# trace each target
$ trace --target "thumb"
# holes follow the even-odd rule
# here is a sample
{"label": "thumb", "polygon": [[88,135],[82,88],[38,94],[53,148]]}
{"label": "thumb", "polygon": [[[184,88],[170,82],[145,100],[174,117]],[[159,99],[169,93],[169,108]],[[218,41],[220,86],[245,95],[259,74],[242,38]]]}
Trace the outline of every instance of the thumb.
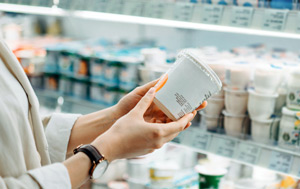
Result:
{"label": "thumb", "polygon": [[135,107],[134,110],[143,115],[149,107],[153,101],[153,100],[155,96],[155,89],[153,86],[143,97],[138,103]]}

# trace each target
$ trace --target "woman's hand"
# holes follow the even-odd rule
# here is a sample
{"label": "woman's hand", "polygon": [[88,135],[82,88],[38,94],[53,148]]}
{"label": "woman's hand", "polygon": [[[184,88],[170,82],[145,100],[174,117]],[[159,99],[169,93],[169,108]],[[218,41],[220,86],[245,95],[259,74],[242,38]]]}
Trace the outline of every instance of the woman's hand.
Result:
{"label": "woman's hand", "polygon": [[166,123],[151,123],[146,120],[150,118],[145,119],[145,115],[147,111],[152,104],[155,94],[155,88],[151,88],[130,112],[121,118],[106,132],[97,138],[92,144],[110,161],[117,159],[124,158],[128,158],[146,154],[152,152],[156,149],[160,148],[163,144],[170,141],[178,135],[182,131],[190,125],[190,123],[196,114],[196,111],[193,112],[186,115],[177,121]]}

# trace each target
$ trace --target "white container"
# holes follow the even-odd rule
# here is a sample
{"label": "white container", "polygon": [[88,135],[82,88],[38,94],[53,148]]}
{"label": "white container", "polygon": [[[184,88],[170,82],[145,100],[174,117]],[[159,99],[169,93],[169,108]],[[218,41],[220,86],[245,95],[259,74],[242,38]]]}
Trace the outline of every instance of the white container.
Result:
{"label": "white container", "polygon": [[291,149],[293,150],[299,148],[300,144],[300,141],[299,136],[300,132],[299,127],[300,129],[300,111],[294,111],[290,110],[286,107],[285,106],[282,110],[282,118],[280,123],[279,140],[279,146],[283,147],[284,148]]}
{"label": "white container", "polygon": [[146,48],[148,49],[143,49],[142,48],[141,53],[144,57],[144,62],[146,66],[157,65],[161,65],[166,63],[166,52],[157,48]]}
{"label": "white container", "polygon": [[260,94],[253,91],[255,90],[247,90],[249,91],[248,110],[250,117],[254,119],[268,119],[274,113],[275,107],[276,99],[278,96],[278,94],[271,94],[273,95],[265,94]]}
{"label": "white container", "polygon": [[300,110],[300,70],[299,68],[297,69],[291,73],[288,79],[288,86],[287,103],[287,107],[291,109]]}
{"label": "white container", "polygon": [[246,115],[237,115],[231,114],[223,110],[224,118],[224,126],[226,134],[230,136],[237,137],[243,137],[243,135],[247,133],[249,124],[248,121],[248,119]]}
{"label": "white container", "polygon": [[248,97],[248,93],[247,91],[239,90],[231,90],[227,88],[225,88],[225,108],[228,113],[235,114],[245,114],[247,110]]}
{"label": "white container", "polygon": [[209,131],[216,131],[216,130],[221,124],[221,119],[219,115],[215,116],[206,115],[204,112],[200,112],[201,117],[201,121],[200,126],[207,127],[205,128]]}
{"label": "white container", "polygon": [[251,135],[253,140],[257,142],[268,144],[269,144],[273,143],[276,139],[278,127],[278,121],[279,123],[280,119],[251,119]]}
{"label": "white container", "polygon": [[254,84],[255,90],[257,93],[268,94],[272,94],[276,93],[279,86],[282,80],[282,76],[281,75],[282,71],[279,69],[277,69],[269,67],[259,67],[258,69],[257,67],[254,73]]}
{"label": "white container", "polygon": [[214,98],[212,97],[207,100],[208,103],[205,109],[204,110],[205,114],[209,116],[219,116],[221,113],[224,107],[224,99],[222,98]]}
{"label": "white container", "polygon": [[150,174],[150,176],[151,184],[154,185],[161,187],[165,187],[164,186],[168,187],[173,186],[174,178],[174,177],[176,173],[179,169],[179,165],[174,161],[160,161],[156,162],[153,162],[150,166],[150,170],[149,168]]}
{"label": "white container", "polygon": [[231,64],[233,65],[228,65],[226,69],[225,83],[226,83],[228,88],[238,90],[245,90],[247,87],[250,81],[251,71],[250,67],[247,65],[243,65]]}
{"label": "white container", "polygon": [[141,158],[137,159],[131,159],[127,160],[127,171],[129,179],[139,181],[139,183],[146,183],[150,182],[149,167],[149,159],[145,158]]}
{"label": "white container", "polygon": [[177,120],[182,117],[186,114],[193,111],[212,95],[220,91],[222,86],[221,82],[217,75],[203,62],[199,56],[191,51],[184,50],[180,53],[174,65],[167,72],[157,85],[157,92],[155,97],[154,102],[167,116],[173,120]]}

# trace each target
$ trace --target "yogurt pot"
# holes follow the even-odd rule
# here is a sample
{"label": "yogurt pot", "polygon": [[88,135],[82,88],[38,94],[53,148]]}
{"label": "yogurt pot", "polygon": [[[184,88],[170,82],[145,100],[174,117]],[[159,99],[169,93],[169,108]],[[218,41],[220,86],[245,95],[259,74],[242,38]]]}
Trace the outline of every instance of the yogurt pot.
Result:
{"label": "yogurt pot", "polygon": [[270,144],[277,140],[278,122],[281,120],[279,119],[251,119],[251,134],[253,141],[256,141],[261,143]]}
{"label": "yogurt pot", "polygon": [[205,126],[208,131],[216,131],[219,126],[221,126],[221,117],[218,115],[213,116],[205,114],[204,112],[200,112],[201,118],[200,126],[205,128]]}
{"label": "yogurt pot", "polygon": [[150,179],[152,185],[155,185],[161,187],[169,187],[173,186],[174,178],[175,175],[179,169],[179,165],[174,161],[158,161],[160,162],[155,162],[151,163],[149,167]]}
{"label": "yogurt pot", "polygon": [[146,183],[150,182],[150,176],[148,168],[149,170],[149,159],[145,158],[138,158],[136,159],[131,159],[127,160],[127,171],[129,179],[138,181],[141,183]]}
{"label": "yogurt pot", "polygon": [[226,71],[225,82],[227,86],[227,88],[238,90],[245,90],[247,87],[250,81],[251,71],[250,67],[247,65],[232,64],[227,66]]}
{"label": "yogurt pot", "polygon": [[227,135],[235,137],[242,137],[243,135],[248,133],[248,129],[249,125],[247,116],[242,114],[241,115],[237,115],[231,114],[224,110],[223,109],[224,119],[224,128]]}
{"label": "yogurt pot", "polygon": [[187,114],[193,111],[212,95],[215,94],[221,90],[222,84],[220,80],[210,67],[205,64],[198,55],[193,52],[194,51],[184,50],[179,54],[175,63],[166,73],[160,80],[156,86],[157,92],[154,99],[154,103],[172,120],[177,120]]}
{"label": "yogurt pot", "polygon": [[294,150],[298,148],[299,148],[300,144],[300,135],[299,137],[300,131],[300,111],[296,111],[290,110],[286,107],[282,108],[282,118],[280,123],[279,136],[279,146],[284,148]]}
{"label": "yogurt pot", "polygon": [[258,69],[257,67],[254,73],[254,84],[255,90],[257,93],[268,94],[273,94],[277,93],[278,88],[282,80],[282,76],[281,75],[282,71],[279,69],[277,69],[269,67],[259,67]]}
{"label": "yogurt pot", "polygon": [[197,165],[195,168],[196,172],[198,172],[199,176],[199,188],[203,189],[212,188],[219,188],[219,185],[221,180],[227,173],[227,169],[219,167],[213,166]]}
{"label": "yogurt pot", "polygon": [[157,48],[146,48],[141,50],[141,53],[144,57],[144,63],[146,66],[150,65],[158,65],[165,64],[166,62],[166,52]]}
{"label": "yogurt pot", "polygon": [[281,114],[281,112],[282,108],[286,105],[287,93],[286,89],[280,88],[279,87],[278,93],[279,95],[276,100],[275,107],[275,113],[277,114]]}
{"label": "yogurt pot", "polygon": [[218,117],[221,113],[224,107],[224,99],[222,98],[212,98],[214,97],[210,98],[206,101],[208,102],[207,106],[204,110],[205,114],[209,116],[216,116]]}
{"label": "yogurt pot", "polygon": [[291,109],[300,110],[300,70],[299,68],[297,69],[291,73],[288,79],[288,85],[287,102],[287,107]]}
{"label": "yogurt pot", "polygon": [[254,119],[269,119],[274,112],[275,108],[276,99],[278,96],[278,94],[261,94],[257,93],[253,90],[247,90],[249,91],[248,110],[250,117]]}
{"label": "yogurt pot", "polygon": [[227,88],[225,88],[225,108],[227,112],[233,114],[237,115],[241,114],[245,114],[247,110],[248,96],[248,92],[243,90],[234,90]]}

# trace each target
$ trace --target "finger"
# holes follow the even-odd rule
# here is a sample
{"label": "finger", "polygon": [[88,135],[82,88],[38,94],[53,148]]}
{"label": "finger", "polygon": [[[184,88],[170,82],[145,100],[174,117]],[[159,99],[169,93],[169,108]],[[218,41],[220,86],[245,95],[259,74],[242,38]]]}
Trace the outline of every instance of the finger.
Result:
{"label": "finger", "polygon": [[204,109],[207,105],[208,104],[207,101],[205,101],[195,110],[198,111]]}
{"label": "finger", "polygon": [[191,113],[188,113],[190,114],[187,114],[183,117],[180,119],[176,121],[170,122],[172,123],[163,124],[159,124],[158,126],[163,128],[164,132],[165,137],[166,136],[182,131],[189,122],[194,118],[195,114]]}
{"label": "finger", "polygon": [[142,98],[135,107],[134,110],[135,112],[136,110],[139,114],[144,115],[144,114],[147,110],[153,101],[153,100],[155,96],[155,89],[153,86]]}
{"label": "finger", "polygon": [[136,89],[136,93],[142,96],[144,96],[150,88],[155,86],[159,80],[160,79],[155,79],[157,80],[154,80],[144,85],[137,88]]}

